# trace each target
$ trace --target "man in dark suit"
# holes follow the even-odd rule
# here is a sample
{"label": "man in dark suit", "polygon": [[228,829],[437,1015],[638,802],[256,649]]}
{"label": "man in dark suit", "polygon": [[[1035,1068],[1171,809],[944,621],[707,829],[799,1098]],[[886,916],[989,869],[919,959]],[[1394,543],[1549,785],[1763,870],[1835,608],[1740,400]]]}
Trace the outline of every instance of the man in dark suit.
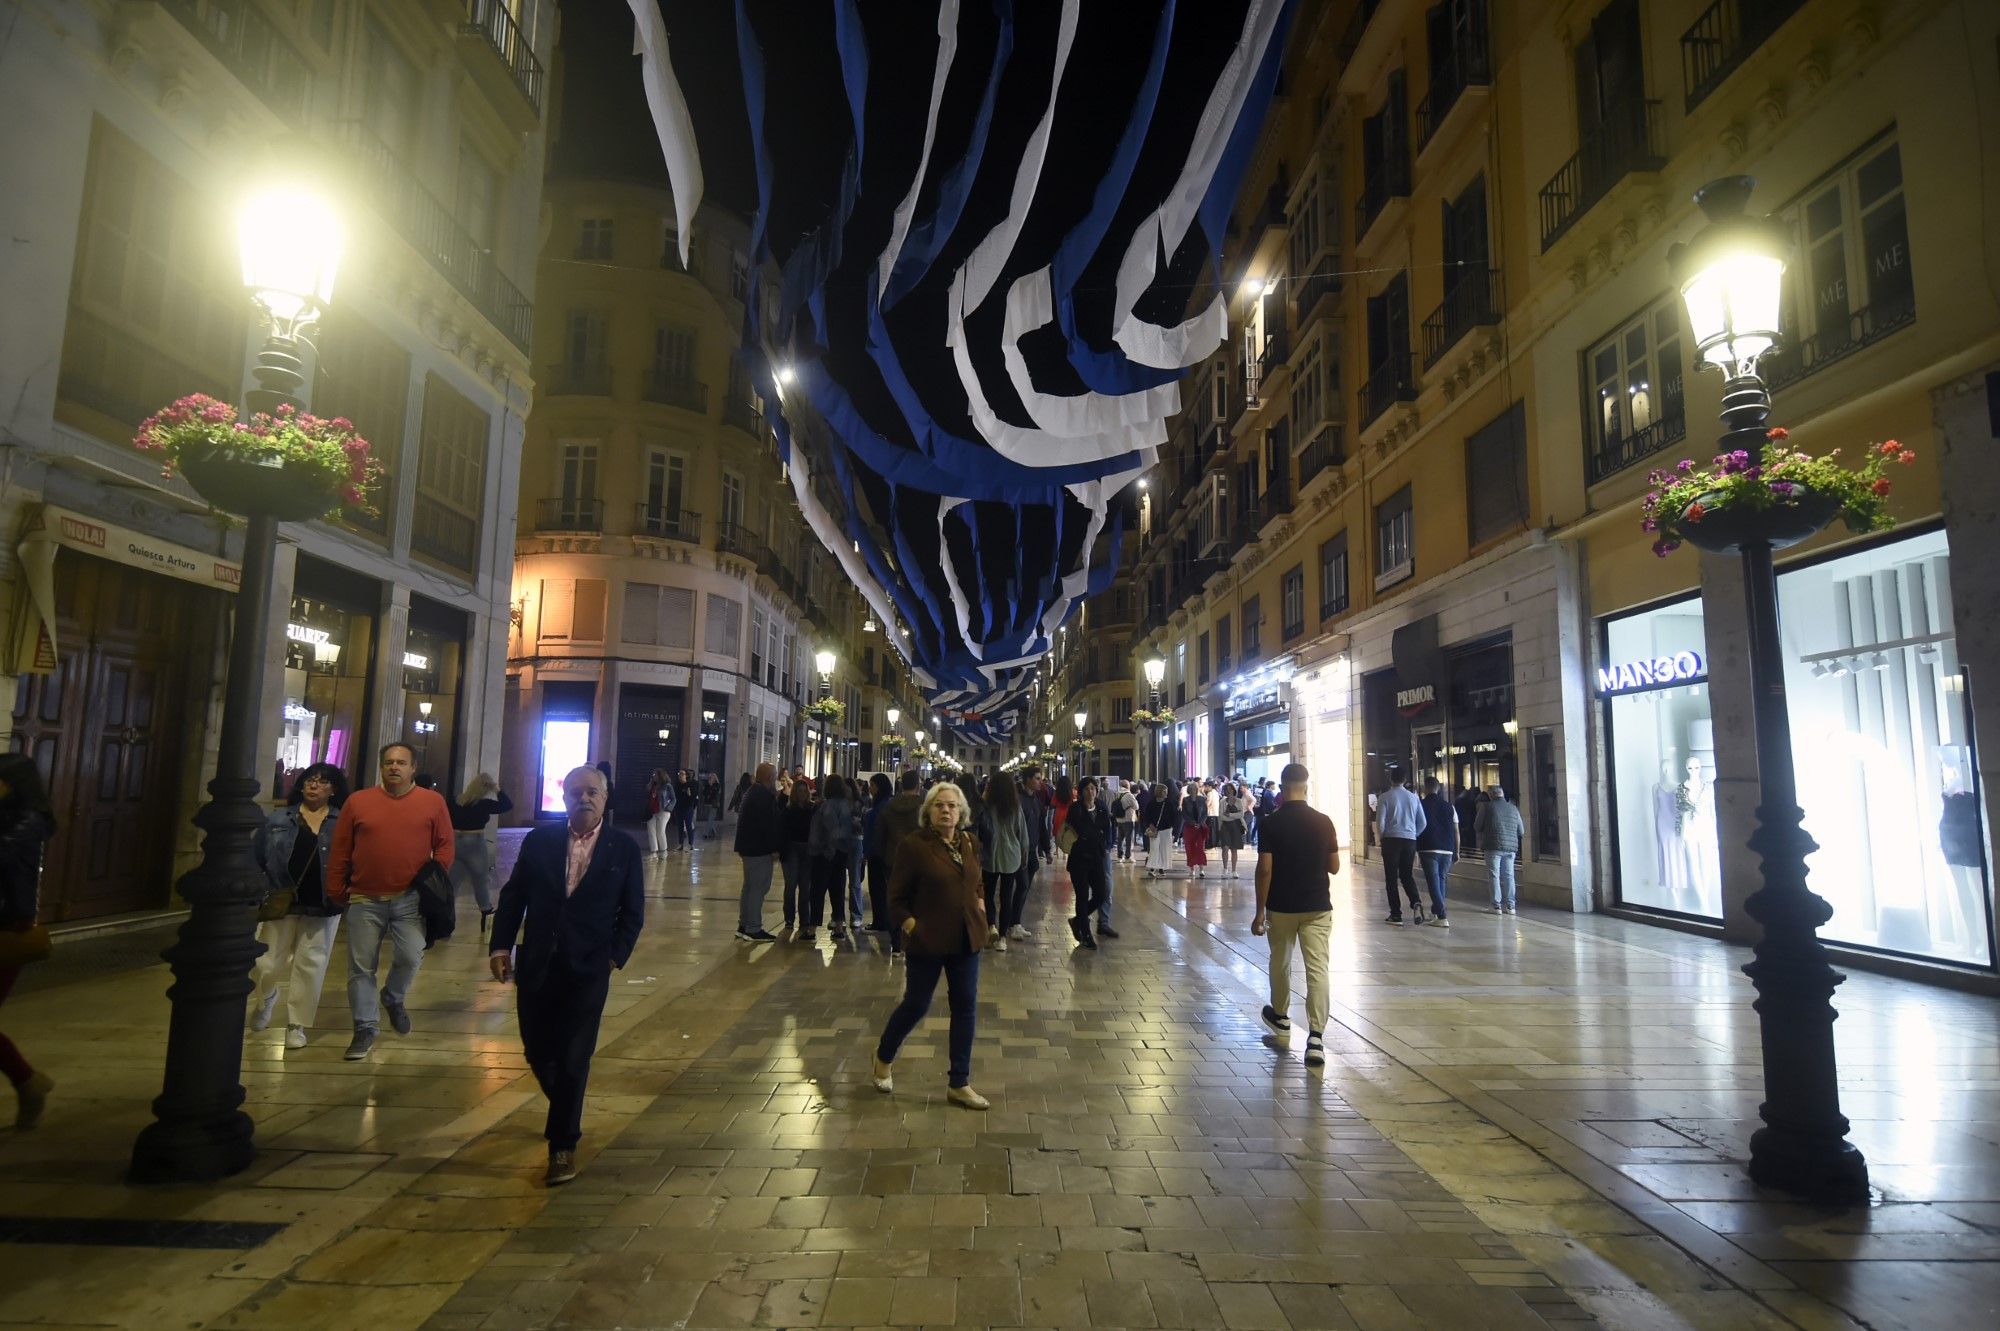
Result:
{"label": "man in dark suit", "polygon": [[[584,1094],[612,969],[626,965],[643,923],[643,867],[636,842],[606,827],[607,781],[594,767],[579,767],[566,774],[563,785],[567,822],[561,827],[537,827],[526,835],[513,873],[501,892],[493,923],[489,963],[495,979],[503,983],[518,977],[518,1021],[526,1057],[549,1101],[545,1132],[550,1152],[545,1181],[550,1187],[573,1179]],[[525,920],[526,930],[517,963],[512,951]]]}

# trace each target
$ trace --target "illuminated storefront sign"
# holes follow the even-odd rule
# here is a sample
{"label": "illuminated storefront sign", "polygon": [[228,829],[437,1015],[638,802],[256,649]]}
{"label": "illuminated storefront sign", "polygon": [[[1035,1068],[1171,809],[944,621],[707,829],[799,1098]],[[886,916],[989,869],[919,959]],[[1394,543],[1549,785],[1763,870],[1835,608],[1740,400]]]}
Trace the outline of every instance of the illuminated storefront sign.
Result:
{"label": "illuminated storefront sign", "polygon": [[1597,675],[1600,694],[1608,696],[1647,688],[1706,681],[1706,662],[1701,654],[1691,650],[1682,650],[1671,654],[1622,662],[1598,668]]}
{"label": "illuminated storefront sign", "polygon": [[289,640],[305,644],[315,645],[329,642],[331,638],[330,631],[297,623],[288,623],[286,627],[286,635]]}
{"label": "illuminated storefront sign", "polygon": [[407,668],[422,671],[429,670],[429,658],[423,654],[406,650],[403,654],[403,665]]}

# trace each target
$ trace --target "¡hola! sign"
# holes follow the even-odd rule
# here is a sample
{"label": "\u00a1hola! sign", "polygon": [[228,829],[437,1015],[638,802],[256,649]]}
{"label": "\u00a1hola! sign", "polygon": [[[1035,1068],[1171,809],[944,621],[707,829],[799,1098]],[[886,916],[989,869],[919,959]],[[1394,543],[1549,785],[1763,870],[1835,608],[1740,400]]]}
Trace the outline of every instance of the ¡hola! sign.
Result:
{"label": "\u00a1hola! sign", "polygon": [[1598,668],[1597,675],[1600,694],[1609,695],[1675,684],[1702,682],[1706,680],[1706,664],[1702,654],[1684,649],[1673,654],[1618,663]]}

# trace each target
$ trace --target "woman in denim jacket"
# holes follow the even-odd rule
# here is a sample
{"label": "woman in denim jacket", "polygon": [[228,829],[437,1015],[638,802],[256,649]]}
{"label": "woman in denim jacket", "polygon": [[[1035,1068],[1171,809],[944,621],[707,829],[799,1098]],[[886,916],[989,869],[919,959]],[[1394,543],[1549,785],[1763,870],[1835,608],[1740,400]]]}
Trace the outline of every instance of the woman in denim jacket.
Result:
{"label": "woman in denim jacket", "polygon": [[285,807],[271,812],[256,842],[257,861],[267,876],[269,893],[292,893],[288,914],[259,924],[258,937],[267,949],[255,964],[250,1030],[262,1031],[270,1024],[279,995],[278,986],[288,980],[286,1048],[304,1048],[319,1000],[341,911],[326,898],[322,879],[339,807],[348,793],[344,772],[329,763],[316,763],[299,773]]}

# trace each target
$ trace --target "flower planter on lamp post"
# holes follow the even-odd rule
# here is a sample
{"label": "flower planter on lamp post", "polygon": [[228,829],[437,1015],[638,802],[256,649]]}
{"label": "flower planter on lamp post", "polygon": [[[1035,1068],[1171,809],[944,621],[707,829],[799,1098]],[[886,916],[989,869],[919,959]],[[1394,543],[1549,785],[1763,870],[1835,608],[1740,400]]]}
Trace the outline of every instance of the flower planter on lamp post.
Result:
{"label": "flower planter on lamp post", "polygon": [[[1668,553],[1678,537],[1714,553],[1736,553],[1741,561],[1746,596],[1753,719],[1760,801],[1749,846],[1760,856],[1763,885],[1745,901],[1745,911],[1763,927],[1753,962],[1743,967],[1757,989],[1766,1097],[1759,1110],[1765,1124],[1751,1138],[1750,1179],[1830,1205],[1860,1204],[1868,1198],[1868,1170],[1861,1153],[1846,1139],[1850,1123],[1840,1111],[1831,996],[1844,977],[1833,969],[1815,931],[1833,912],[1806,884],[1806,857],[1819,848],[1801,824],[1786,698],[1773,552],[1817,533],[1844,508],[1806,483],[1784,480],[1768,447],[1782,443],[1784,432],[1766,430],[1771,404],[1756,364],[1777,340],[1785,242],[1781,230],[1744,214],[1753,183],[1748,177],[1729,177],[1704,186],[1695,197],[1710,224],[1687,245],[1676,245],[1669,257],[1672,279],[1683,294],[1701,362],[1725,373],[1719,481],[1683,507],[1671,485],[1647,499],[1648,526],[1663,531],[1656,551]],[[1689,488],[1712,483],[1706,475],[1688,480]]]}
{"label": "flower planter on lamp post", "polygon": [[[129,1176],[142,1183],[214,1180],[239,1172],[255,1158],[254,1125],[243,1109],[242,1055],[251,963],[265,950],[255,936],[257,911],[268,883],[255,858],[255,839],[264,822],[256,725],[264,691],[277,523],[321,517],[340,500],[340,492],[303,481],[310,457],[300,464],[272,453],[266,442],[300,417],[305,379],[297,339],[314,323],[330,294],[342,246],[338,219],[326,201],[302,191],[282,190],[258,198],[244,213],[241,230],[245,283],[273,326],[253,371],[258,386],[244,395],[253,423],[232,428],[256,435],[259,445],[182,447],[178,437],[161,445],[199,493],[215,507],[246,518],[242,577],[230,643],[215,778],[207,785],[211,799],[192,820],[205,831],[201,862],[176,884],[191,912],[164,956],[174,975],[162,1091],[152,1104],[155,1117],[135,1141]],[[203,422],[155,418],[147,424],[169,431]]]}

